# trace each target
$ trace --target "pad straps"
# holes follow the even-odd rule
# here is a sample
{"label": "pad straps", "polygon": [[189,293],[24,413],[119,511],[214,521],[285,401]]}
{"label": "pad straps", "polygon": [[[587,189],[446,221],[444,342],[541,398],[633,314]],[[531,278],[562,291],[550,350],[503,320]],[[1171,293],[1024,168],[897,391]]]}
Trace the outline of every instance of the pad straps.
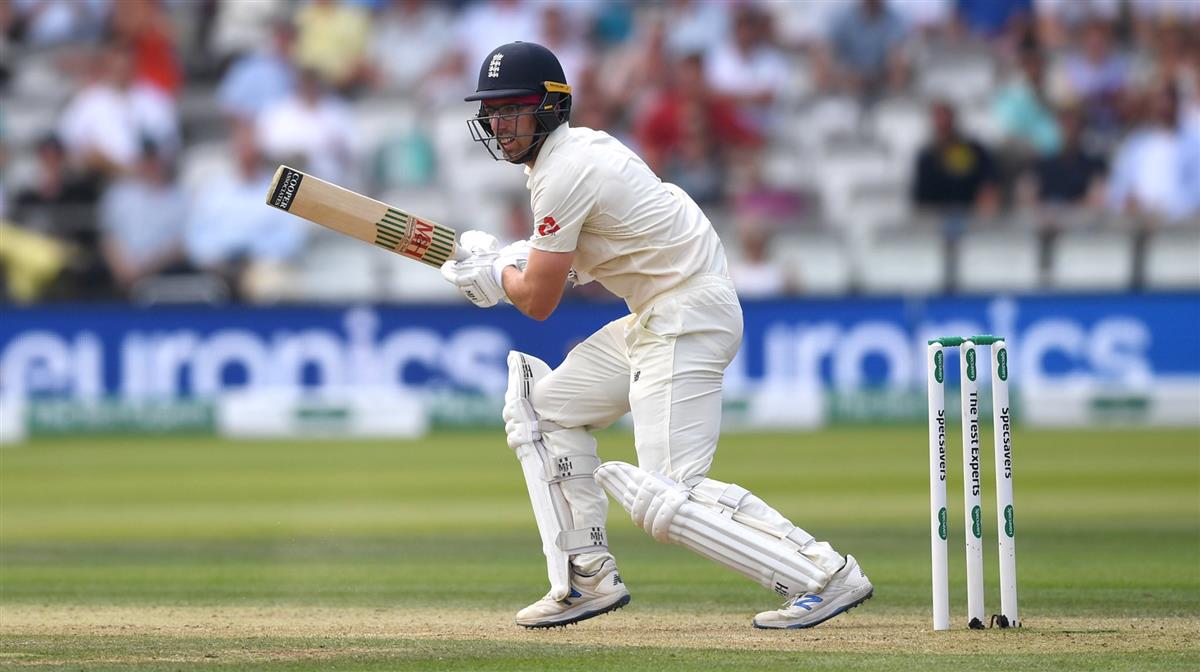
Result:
{"label": "pad straps", "polygon": [[593,473],[600,464],[599,456],[586,454],[573,454],[560,456],[546,463],[546,483],[558,483],[565,480],[583,478],[593,479]]}
{"label": "pad straps", "polygon": [[608,547],[606,532],[603,527],[589,527],[572,530],[565,530],[560,532],[555,543],[561,550],[569,555],[594,552],[606,551]]}

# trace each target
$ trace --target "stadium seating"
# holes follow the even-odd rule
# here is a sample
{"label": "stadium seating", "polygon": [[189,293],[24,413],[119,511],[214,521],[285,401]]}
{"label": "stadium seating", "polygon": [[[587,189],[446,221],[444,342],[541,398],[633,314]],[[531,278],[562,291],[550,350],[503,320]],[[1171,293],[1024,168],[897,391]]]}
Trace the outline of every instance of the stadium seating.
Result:
{"label": "stadium seating", "polygon": [[793,232],[777,236],[771,243],[771,259],[782,265],[795,286],[803,293],[809,295],[838,295],[846,293],[851,289],[853,277],[851,263],[839,238],[829,232]]}
{"label": "stadium seating", "polygon": [[893,229],[881,231],[865,245],[858,259],[858,275],[862,290],[869,294],[907,294],[924,295],[942,291],[946,285],[946,257],[944,240],[938,233],[928,230]]}
{"label": "stadium seating", "polygon": [[1118,230],[1076,230],[1060,234],[1052,245],[1049,284],[1056,289],[1071,291],[1113,291],[1126,289],[1132,286],[1134,277],[1134,238],[1131,232]]}
{"label": "stadium seating", "polygon": [[1200,227],[1193,226],[1188,228],[1178,229],[1162,229],[1152,234],[1146,244],[1143,267],[1144,283],[1147,288],[1168,290],[1189,289],[1200,289]]}
{"label": "stadium seating", "polygon": [[955,288],[964,292],[1020,292],[1036,290],[1040,283],[1039,241],[1033,233],[1025,230],[1006,229],[989,231],[972,231],[965,234],[958,242],[955,267]]}

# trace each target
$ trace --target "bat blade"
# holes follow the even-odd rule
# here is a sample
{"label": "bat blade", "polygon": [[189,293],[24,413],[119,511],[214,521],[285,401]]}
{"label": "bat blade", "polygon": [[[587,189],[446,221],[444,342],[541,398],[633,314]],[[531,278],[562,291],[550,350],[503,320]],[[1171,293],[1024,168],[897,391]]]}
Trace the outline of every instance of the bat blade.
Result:
{"label": "bat blade", "polygon": [[420,217],[284,165],[279,165],[267,193],[266,204],[343,234],[438,268],[446,261],[459,256],[454,229]]}

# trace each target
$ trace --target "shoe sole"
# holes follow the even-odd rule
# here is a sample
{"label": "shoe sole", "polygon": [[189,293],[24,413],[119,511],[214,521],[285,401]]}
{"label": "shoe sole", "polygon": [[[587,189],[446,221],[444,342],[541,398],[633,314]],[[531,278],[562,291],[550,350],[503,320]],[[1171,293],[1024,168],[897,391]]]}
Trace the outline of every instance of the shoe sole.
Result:
{"label": "shoe sole", "polygon": [[533,624],[529,624],[517,623],[527,629],[546,629],[560,627],[564,628],[569,625],[601,615],[615,611],[627,605],[631,600],[631,595],[628,592],[612,604],[582,614],[565,620],[557,621],[550,621]]}
{"label": "shoe sole", "polygon": [[805,629],[817,626],[862,604],[873,597],[873,587],[865,596],[831,613],[827,616],[816,622],[781,626],[760,625],[756,620],[752,621],[752,625],[756,628],[761,629]]}

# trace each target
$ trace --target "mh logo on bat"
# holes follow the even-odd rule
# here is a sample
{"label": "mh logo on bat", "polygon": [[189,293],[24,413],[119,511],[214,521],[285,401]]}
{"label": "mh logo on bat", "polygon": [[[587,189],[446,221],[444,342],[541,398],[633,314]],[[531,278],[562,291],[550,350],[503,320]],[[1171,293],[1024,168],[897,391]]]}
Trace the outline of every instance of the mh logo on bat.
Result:
{"label": "mh logo on bat", "polygon": [[433,241],[433,234],[434,228],[432,224],[413,217],[410,220],[410,226],[411,236],[408,241],[406,246],[400,251],[403,255],[418,259],[423,258]]}

